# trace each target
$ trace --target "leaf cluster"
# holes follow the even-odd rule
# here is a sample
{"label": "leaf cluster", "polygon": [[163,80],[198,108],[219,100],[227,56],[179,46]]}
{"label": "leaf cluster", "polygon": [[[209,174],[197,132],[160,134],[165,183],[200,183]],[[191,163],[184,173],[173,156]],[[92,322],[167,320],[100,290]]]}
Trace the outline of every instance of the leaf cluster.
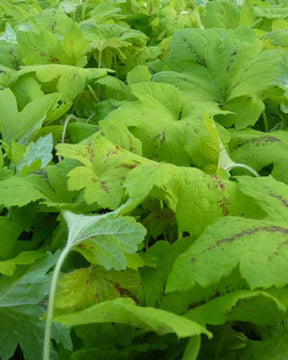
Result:
{"label": "leaf cluster", "polygon": [[110,359],[221,360],[245,359],[270,360],[287,358],[288,265],[288,175],[287,170],[288,132],[288,4],[286,0],[201,1],[197,0],[158,1],[42,0],[2,0],[0,7],[0,304],[0,359],[39,360],[44,353],[44,360]]}

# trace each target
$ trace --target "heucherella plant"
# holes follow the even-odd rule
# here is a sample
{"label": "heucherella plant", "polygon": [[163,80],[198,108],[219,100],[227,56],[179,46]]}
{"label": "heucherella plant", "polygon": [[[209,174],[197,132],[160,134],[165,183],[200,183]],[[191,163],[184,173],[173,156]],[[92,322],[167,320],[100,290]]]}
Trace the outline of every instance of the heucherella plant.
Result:
{"label": "heucherella plant", "polygon": [[288,9],[286,0],[118,0],[28,0],[0,0],[0,356],[1,360],[65,360],[124,360],[223,360],[250,359],[261,360],[288,359],[288,240],[288,166]]}

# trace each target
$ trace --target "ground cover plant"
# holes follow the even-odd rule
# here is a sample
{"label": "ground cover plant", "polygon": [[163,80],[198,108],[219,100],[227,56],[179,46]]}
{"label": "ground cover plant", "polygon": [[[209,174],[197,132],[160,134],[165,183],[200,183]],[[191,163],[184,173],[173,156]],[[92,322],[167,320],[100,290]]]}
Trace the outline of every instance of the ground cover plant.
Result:
{"label": "ground cover plant", "polygon": [[214,0],[137,1],[131,0],[102,1],[98,0],[2,0],[0,6],[0,263],[0,359],[49,360],[123,360],[161,359],[166,360],[249,360],[283,360],[288,358],[287,310],[288,306],[288,137],[288,0]]}

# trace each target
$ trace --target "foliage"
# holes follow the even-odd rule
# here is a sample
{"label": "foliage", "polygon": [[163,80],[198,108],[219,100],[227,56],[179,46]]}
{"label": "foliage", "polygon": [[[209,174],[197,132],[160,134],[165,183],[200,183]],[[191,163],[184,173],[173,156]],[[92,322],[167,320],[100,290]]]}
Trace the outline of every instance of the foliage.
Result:
{"label": "foliage", "polygon": [[287,171],[288,129],[288,5],[286,0],[175,0],[171,1],[99,0],[1,0],[0,9],[0,240],[0,359],[38,360],[44,355],[44,360],[111,359],[227,360],[236,359],[274,360],[287,358],[288,265],[288,175]]}

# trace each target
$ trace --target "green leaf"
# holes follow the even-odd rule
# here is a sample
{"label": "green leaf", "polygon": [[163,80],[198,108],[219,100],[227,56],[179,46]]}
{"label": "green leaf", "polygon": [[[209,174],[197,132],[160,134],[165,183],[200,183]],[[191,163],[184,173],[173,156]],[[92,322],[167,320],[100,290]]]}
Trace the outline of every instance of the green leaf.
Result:
{"label": "green leaf", "polygon": [[20,74],[22,75],[35,72],[36,77],[40,83],[48,83],[55,82],[55,87],[54,91],[58,91],[59,93],[60,100],[67,102],[71,100],[74,100],[77,95],[84,90],[87,81],[96,79],[105,75],[108,72],[104,69],[90,68],[92,69],[87,68],[83,69],[75,66],[55,64],[48,64],[46,65],[40,65],[26,66],[21,69]]}
{"label": "green leaf", "polygon": [[182,168],[182,176],[178,181],[177,187],[178,191],[176,192],[177,200],[175,212],[177,217],[178,227],[179,231],[188,231],[192,235],[200,235],[207,225],[212,223],[216,219],[227,215],[255,218],[263,218],[263,213],[260,208],[247,197],[245,198],[239,190],[238,186],[233,182],[222,179],[218,176],[205,174],[196,169]]}
{"label": "green leaf", "polygon": [[227,217],[219,219],[206,229],[190,248],[176,260],[172,271],[168,278],[167,291],[182,291],[187,290],[198,284],[204,287],[218,283],[223,276],[227,276],[235,269],[239,266],[241,276],[246,280],[252,290],[258,287],[266,289],[272,287],[282,287],[287,285],[287,279],[285,275],[287,270],[287,237],[288,229],[283,225],[267,221],[245,219],[238,217]]}
{"label": "green leaf", "polygon": [[255,218],[263,218],[265,214],[257,204],[248,197],[244,197],[240,191],[238,185],[234,182],[222,179],[214,175],[208,175],[195,168],[177,167],[170,164],[150,162],[147,162],[139,165],[128,174],[125,181],[124,186],[131,199],[140,202],[152,191],[153,187],[157,189],[162,189],[161,195],[157,197],[166,200],[170,208],[175,212],[178,225],[178,231],[182,232],[184,231],[188,232],[192,235],[199,235],[207,225],[212,223],[216,219],[220,217],[229,215]]}
{"label": "green leaf", "polygon": [[[276,359],[283,360],[287,357],[288,353],[287,348],[287,334],[275,331],[272,335],[268,336],[262,341],[249,340],[247,343],[245,348],[234,352],[234,356],[233,360],[239,358],[240,355],[242,360],[247,360],[251,359],[251,355],[257,359],[269,360]],[[228,359],[226,356],[225,360],[231,359],[230,355]]]}
{"label": "green leaf", "polygon": [[[39,320],[44,314],[43,310],[39,307],[35,306],[18,306],[8,309],[0,309],[0,316],[2,325],[0,332],[0,355],[2,360],[9,360],[13,355],[19,343],[26,360],[38,360],[43,346],[44,323]],[[53,337],[58,343],[60,342],[65,347],[71,350],[72,349],[72,345],[70,337],[66,329],[61,328],[55,326],[53,333]],[[55,349],[52,349],[51,354],[51,359],[58,359]]]}
{"label": "green leaf", "polygon": [[0,261],[0,273],[7,275],[12,276],[16,268],[16,265],[25,265],[33,263],[36,260],[42,257],[44,254],[42,250],[37,250],[39,251],[32,251],[22,252],[14,258],[2,261]]}
{"label": "green leaf", "polygon": [[[8,360],[12,357],[18,344],[19,344],[24,353],[25,359],[30,360],[34,360],[39,359],[39,355],[42,351],[44,330],[44,323],[41,319],[44,314],[43,310],[38,304],[48,295],[49,289],[50,277],[47,273],[55,264],[59,254],[46,253],[45,257],[42,250],[42,257],[29,266],[25,267],[17,268],[13,277],[2,276],[0,280],[0,320],[2,325],[0,332],[0,353],[1,359]],[[53,328],[53,337],[71,350],[72,344],[69,336],[63,328]],[[52,354],[53,360],[56,355],[54,348]],[[22,261],[24,257],[20,255]],[[25,255],[27,260],[29,258]]]}
{"label": "green leaf", "polygon": [[20,61],[20,53],[16,38],[16,34],[15,32],[8,22],[5,25],[5,29],[4,33],[0,36],[0,45],[1,49],[0,60],[0,64],[16,70],[18,70],[19,65]]}
{"label": "green leaf", "polygon": [[57,94],[52,94],[46,95],[39,99],[36,99],[31,102],[19,113],[17,109],[17,103],[14,95],[10,89],[6,89],[0,93],[0,105],[1,109],[0,118],[0,131],[2,135],[2,139],[6,142],[10,142],[14,140],[26,143],[32,134],[41,127],[49,111],[57,99]]}
{"label": "green leaf", "polygon": [[16,244],[18,238],[22,231],[22,226],[20,226],[16,223],[6,217],[2,216],[0,218],[1,237],[0,248],[0,254],[1,260],[6,259],[14,255],[10,253],[13,252],[13,249]]}
{"label": "green leaf", "polygon": [[71,121],[67,127],[66,135],[71,139],[73,143],[78,143],[90,136],[91,136],[96,132],[98,131],[98,126],[78,121],[71,123]]}
{"label": "green leaf", "polygon": [[[171,201],[171,207],[175,206],[175,192],[173,192],[174,188],[173,187],[174,181],[181,177],[181,170],[177,167],[169,164],[152,162],[145,162],[139,165],[133,169],[128,173],[125,181],[123,186],[124,186],[130,198],[134,200],[141,201],[151,192],[154,186],[158,188],[165,188],[165,192],[169,192],[167,198]],[[171,190],[169,191],[169,187],[166,186],[171,185]]]}
{"label": "green leaf", "polygon": [[72,247],[86,257],[90,262],[104,266],[108,270],[112,268],[119,270],[125,269],[126,263],[125,253],[130,254],[137,251],[137,245],[141,243],[146,232],[143,226],[137,223],[133,218],[127,217],[116,217],[115,213],[110,213],[104,215],[92,216],[77,215],[66,211],[63,215],[68,226],[69,231],[68,242],[68,246]]}
{"label": "green leaf", "polygon": [[[101,99],[114,99],[120,101],[124,101],[131,98],[132,97],[129,90],[128,86],[123,82],[116,78],[112,76],[108,76],[98,79],[97,81],[97,85],[95,86],[99,88],[95,91],[101,94]],[[99,87],[100,84],[100,89]]]}
{"label": "green leaf", "polygon": [[[87,62],[87,56],[86,56],[88,48],[88,41],[86,40],[82,31],[77,23],[73,22],[70,29],[68,29],[62,43],[63,49],[69,57],[69,65],[72,65],[80,67],[84,67]],[[39,64],[39,62],[36,63]]]}
{"label": "green leaf", "polygon": [[239,7],[235,3],[227,1],[217,1],[213,2],[209,2],[207,3],[204,16],[202,18],[202,23],[205,28],[216,28],[233,29],[239,26],[240,12]]}
{"label": "green leaf", "polygon": [[2,276],[0,280],[1,295],[0,298],[0,307],[6,309],[7,312],[10,307],[37,304],[48,295],[49,291],[50,276],[46,274],[55,264],[59,255],[58,252],[53,255],[47,252],[46,256],[43,256],[32,264],[26,267],[17,267],[13,277]]}
{"label": "green leaf", "polygon": [[[111,270],[107,272],[102,267],[94,267],[79,269],[73,271],[72,273],[66,274],[60,280],[55,303],[56,310],[60,313],[81,310],[93,305],[107,300],[111,300],[120,297],[131,297],[138,301],[142,294],[139,274],[135,271],[127,269],[125,271],[121,272]],[[71,297],[71,292],[73,292],[73,297]]]}
{"label": "green leaf", "polygon": [[[107,117],[99,123],[104,133],[110,140],[119,145],[124,147],[128,150],[135,152],[134,148],[135,139],[139,141],[141,145],[141,155],[157,161],[164,161],[178,165],[187,166],[193,164],[211,173],[215,173],[216,171],[220,151],[218,135],[211,133],[211,129],[207,125],[207,115],[202,121],[202,116],[195,116],[185,112],[177,90],[172,86],[168,84],[161,84],[150,82],[131,85],[132,92],[139,100],[135,102],[130,102],[125,104],[116,110],[109,113]],[[128,134],[130,133],[130,142],[133,142],[133,148],[124,137],[110,135],[116,132],[116,128],[123,133],[125,128]],[[223,142],[228,142],[229,134],[219,125],[217,125],[217,130],[223,139]]]}
{"label": "green leaf", "polygon": [[142,144],[142,152],[144,156],[159,161],[165,161],[183,165],[189,164],[189,158],[186,152],[183,152],[183,145],[184,132],[189,130],[189,124],[183,122],[177,121],[180,115],[181,108],[181,104],[177,89],[168,84],[146,83],[132,84],[132,92],[140,101],[129,103],[110,113],[107,118],[100,123],[104,126],[106,122],[111,123],[120,123],[129,129],[133,136],[140,140]]}
{"label": "green leaf", "polygon": [[276,181],[272,176],[254,179],[250,177],[242,176],[244,177],[238,177],[237,180],[240,185],[240,191],[253,198],[254,198],[258,205],[266,212],[267,216],[266,218],[272,221],[277,221],[281,222],[286,223],[288,216],[288,186],[280,181]]}
{"label": "green leaf", "polygon": [[16,98],[17,102],[18,109],[22,111],[25,106],[30,102],[34,100],[39,99],[45,95],[41,88],[41,84],[38,82],[33,73],[29,73],[31,74],[23,74],[25,75],[19,77],[14,85],[13,84],[12,90]]}
{"label": "green leaf", "polygon": [[273,164],[271,175],[277,180],[287,183],[287,177],[286,156],[288,148],[288,144],[286,134],[286,132],[280,130],[272,132],[266,133],[249,129],[241,131],[230,131],[231,135],[230,150],[230,155],[233,161],[247,164],[258,172],[262,169],[272,164]]}
{"label": "green leaf", "polygon": [[8,360],[12,357],[17,346],[19,344],[27,360],[39,360],[39,354],[41,353],[43,344],[43,323],[39,322],[39,318],[44,314],[40,307],[30,306],[20,306],[18,307],[10,308],[9,310],[5,309],[0,310],[1,325],[0,338],[0,355],[2,360]]}
{"label": "green leaf", "polygon": [[[212,284],[208,287],[203,287],[197,284],[189,290],[182,292],[172,292],[165,295],[162,301],[161,306],[162,309],[173,312],[179,314],[183,314],[192,309],[192,310],[197,308],[204,304],[208,303],[214,299],[239,290],[245,289],[249,289],[247,282],[240,276],[239,269],[237,268],[226,276],[221,278],[221,281],[214,284]],[[170,268],[169,272],[170,274],[171,270]]]}
{"label": "green leaf", "polygon": [[276,29],[278,30],[271,31],[266,33],[263,37],[263,39],[267,39],[271,40],[273,45],[276,46],[286,47],[288,46],[287,37],[288,33],[288,29]]}
{"label": "green leaf", "polygon": [[84,203],[83,199],[77,199],[75,192],[69,191],[67,184],[67,173],[76,165],[68,161],[62,161],[56,165],[52,165],[31,174],[25,178],[33,188],[42,194],[43,201],[47,206],[56,207],[60,209],[68,209],[77,208],[80,202]]}
{"label": "green leaf", "polygon": [[18,75],[18,74],[16,71],[5,66],[1,66],[0,71],[0,89],[5,89],[5,88],[13,85],[17,79]]}
{"label": "green leaf", "polygon": [[239,321],[252,322],[261,325],[274,324],[284,319],[288,303],[288,296],[287,289],[278,289],[280,290],[261,291],[240,290],[217,298],[203,305],[189,311],[186,315],[191,320],[205,324],[218,325],[231,321]]}
{"label": "green leaf", "polygon": [[[104,300],[108,300],[116,298],[119,295],[112,283],[108,282],[99,271],[99,273],[93,269],[86,268],[84,269],[79,269],[75,270],[71,273],[64,275],[60,280],[55,303],[55,306],[57,310],[67,311],[84,309],[97,303]],[[71,297],[71,293],[73,293],[73,297]]]}
{"label": "green leaf", "polygon": [[224,115],[218,115],[217,120],[221,123],[226,126],[230,126],[236,123],[236,128],[239,129],[245,128],[252,124],[255,124],[259,118],[262,112],[265,108],[263,101],[257,96],[252,95],[246,95],[244,96],[237,97],[227,103],[226,105],[222,108],[231,113]]}
{"label": "green leaf", "polygon": [[125,149],[142,156],[142,144],[140,140],[132,134],[126,126],[119,121],[111,121],[101,121],[101,128],[106,138],[114,144],[121,146]]}
{"label": "green leaf", "polygon": [[144,357],[152,357],[156,353],[166,353],[167,349],[176,345],[177,347],[173,353],[173,360],[181,353],[182,344],[179,346],[180,352],[174,337],[170,335],[162,337],[156,334],[146,334],[149,336],[145,336],[145,340],[140,343],[135,341],[133,341],[139,330],[133,328],[128,325],[116,324],[96,324],[94,325],[88,325],[80,326],[75,328],[77,335],[81,337],[85,343],[86,348],[80,350],[73,353],[72,358],[74,360],[78,360],[84,357],[88,360],[93,360],[99,356],[104,360],[109,360],[112,358],[116,360],[127,359],[135,360]]}
{"label": "green leaf", "polygon": [[135,83],[139,83],[151,81],[152,76],[147,66],[141,65],[139,65],[135,67],[127,74],[127,82],[129,86],[130,86]]}
{"label": "green leaf", "polygon": [[144,259],[153,261],[156,265],[154,267],[146,266],[140,269],[139,270],[144,289],[144,300],[146,306],[153,306],[155,307],[160,304],[164,295],[164,290],[168,275],[169,274],[176,259],[180,254],[187,250],[193,239],[187,237],[176,241],[172,245],[164,241],[158,241],[143,254]]}
{"label": "green leaf", "polygon": [[82,29],[85,35],[85,37],[89,42],[89,51],[94,51],[94,56],[98,63],[98,68],[105,67],[111,68],[113,58],[116,54],[125,64],[126,60],[125,49],[130,46],[134,51],[146,45],[147,39],[146,35],[139,31],[115,24],[95,24],[92,19],[92,23],[88,21],[82,24]]}
{"label": "green leaf", "polygon": [[200,350],[201,342],[201,337],[199,336],[193,336],[189,341],[184,352],[182,360],[196,360]]}
{"label": "green leaf", "polygon": [[275,5],[272,3],[271,5],[267,7],[257,6],[254,7],[254,11],[256,16],[259,17],[263,17],[269,19],[276,19],[287,18],[288,14],[288,8],[285,6],[279,6]]}
{"label": "green leaf", "polygon": [[120,204],[124,196],[124,191],[121,187],[127,173],[136,166],[138,157],[136,155],[125,150],[107,140],[97,134],[89,138],[80,144],[75,145],[59,144],[56,148],[58,154],[71,159],[75,159],[81,162],[85,166],[77,166],[68,173],[69,179],[67,184],[70,191],[85,189],[85,199],[88,205],[97,202],[102,208],[116,209]]}
{"label": "green leaf", "polygon": [[83,324],[113,322],[125,324],[144,329],[146,331],[152,331],[162,335],[169,333],[175,333],[180,338],[203,334],[210,336],[210,333],[202,327],[195,323],[183,317],[158,309],[153,308],[136,306],[131,299],[115,299],[117,300],[107,301],[93,306],[80,312],[66,315],[55,316],[54,321],[64,324],[72,326]]}
{"label": "green leaf", "polygon": [[42,199],[45,199],[45,195],[44,195],[33,186],[27,179],[14,176],[6,179],[0,182],[0,203],[8,208],[12,206],[18,206],[20,207],[32,202]]}
{"label": "green leaf", "polygon": [[26,175],[31,172],[37,170],[41,169],[50,163],[53,157],[52,155],[53,145],[53,138],[51,133],[43,137],[41,137],[35,142],[30,142],[26,149],[26,150],[21,160],[17,165],[17,171],[21,176]]}
{"label": "green leaf", "polygon": [[87,61],[86,55],[88,43],[85,39],[83,33],[78,24],[74,22],[71,19],[65,18],[70,20],[65,24],[68,25],[65,30],[65,34],[61,40],[53,33],[43,27],[39,32],[33,31],[17,31],[17,40],[20,46],[20,50],[23,56],[22,60],[25,65],[44,64],[58,64],[79,66],[81,67],[86,65]]}
{"label": "green leaf", "polygon": [[204,122],[205,126],[210,133],[210,137],[205,138],[203,142],[206,146],[205,151],[206,156],[211,158],[211,164],[207,165],[206,169],[211,173],[215,172],[213,162],[217,163],[218,161],[216,174],[219,176],[228,177],[226,173],[230,171],[236,167],[240,167],[245,168],[255,175],[259,176],[256,171],[244,164],[237,163],[233,162],[228,153],[222,141],[218,130],[214,121],[205,114],[204,118]]}
{"label": "green leaf", "polygon": [[[197,107],[206,107],[206,111],[210,115],[218,114],[231,108],[235,113],[232,118],[225,119],[221,122],[230,127],[234,122],[237,129],[248,125],[254,125],[257,120],[257,113],[262,100],[258,93],[274,85],[274,81],[280,71],[277,66],[283,53],[278,49],[262,51],[262,43],[256,37],[252,30],[242,27],[235,30],[211,29],[183,29],[176,32],[173,36],[170,45],[170,54],[167,61],[171,71],[160,72],[154,75],[153,79],[159,82],[167,82],[177,86],[190,111],[198,111]],[[242,100],[239,112],[236,98],[254,96],[256,100],[244,102]],[[254,115],[249,119],[243,119],[245,112]]]}

